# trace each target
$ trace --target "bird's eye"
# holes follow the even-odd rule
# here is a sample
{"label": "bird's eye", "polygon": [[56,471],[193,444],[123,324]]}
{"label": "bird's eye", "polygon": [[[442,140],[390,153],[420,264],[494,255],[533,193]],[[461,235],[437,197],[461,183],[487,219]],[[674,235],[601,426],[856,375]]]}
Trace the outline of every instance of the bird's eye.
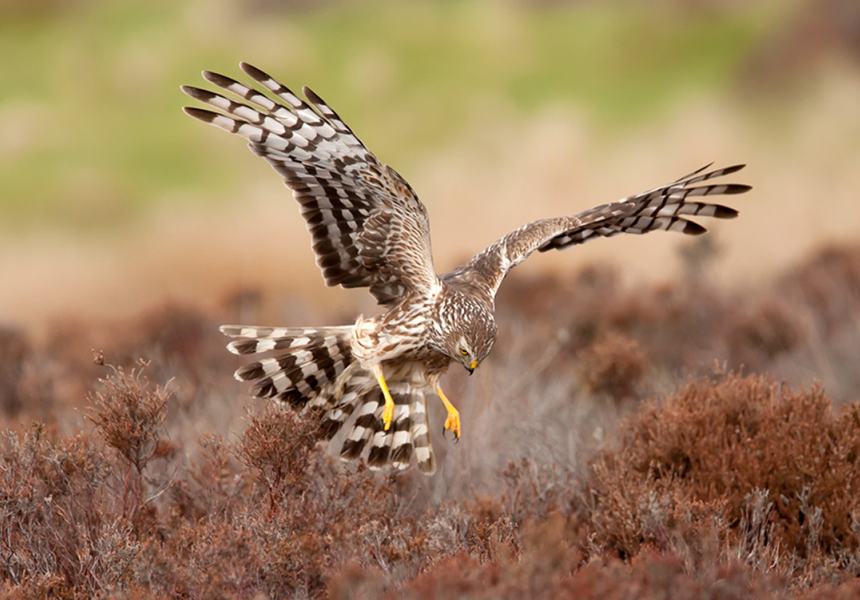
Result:
{"label": "bird's eye", "polygon": [[464,349],[461,349],[460,352],[463,356],[468,355],[468,351]]}

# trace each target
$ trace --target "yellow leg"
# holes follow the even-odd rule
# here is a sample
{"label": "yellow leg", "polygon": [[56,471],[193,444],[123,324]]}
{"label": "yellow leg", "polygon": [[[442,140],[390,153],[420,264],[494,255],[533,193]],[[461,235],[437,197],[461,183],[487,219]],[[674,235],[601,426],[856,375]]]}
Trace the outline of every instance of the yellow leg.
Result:
{"label": "yellow leg", "polygon": [[387,431],[390,427],[394,414],[394,409],[395,405],[383,376],[383,372],[381,366],[378,364],[372,368],[385,398],[385,405],[382,417],[384,425],[384,429]]}
{"label": "yellow leg", "polygon": [[446,397],[439,386],[437,384],[436,391],[449,413],[445,422],[443,431],[448,430],[452,431],[456,438],[460,438],[461,426],[459,412],[450,402]]}

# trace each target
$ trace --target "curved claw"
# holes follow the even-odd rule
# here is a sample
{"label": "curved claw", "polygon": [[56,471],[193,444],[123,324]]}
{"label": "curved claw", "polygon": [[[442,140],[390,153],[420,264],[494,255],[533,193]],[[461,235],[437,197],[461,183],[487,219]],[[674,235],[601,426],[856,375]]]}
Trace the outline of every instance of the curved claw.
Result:
{"label": "curved claw", "polygon": [[452,407],[449,410],[448,416],[445,422],[443,431],[450,430],[454,434],[455,440],[459,440],[460,436],[461,425],[460,423],[459,412]]}
{"label": "curved claw", "polygon": [[459,413],[455,407],[451,404],[445,396],[440,387],[437,386],[436,391],[448,411],[448,415],[443,427],[443,438],[446,431],[450,430],[454,435],[456,442],[460,437],[461,426]]}

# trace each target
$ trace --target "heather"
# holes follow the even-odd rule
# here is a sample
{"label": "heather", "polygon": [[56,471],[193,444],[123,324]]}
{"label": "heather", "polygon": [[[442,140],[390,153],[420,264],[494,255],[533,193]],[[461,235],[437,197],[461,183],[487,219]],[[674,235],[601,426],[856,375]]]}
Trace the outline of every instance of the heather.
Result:
{"label": "heather", "polygon": [[[474,377],[453,373],[446,385],[462,412],[465,432],[459,445],[436,435],[440,471],[431,479],[414,472],[372,472],[359,463],[341,463],[320,444],[313,414],[298,414],[252,400],[230,374],[239,364],[225,349],[216,325],[238,319],[239,302],[232,298],[216,311],[172,304],[134,319],[100,324],[64,322],[42,340],[14,328],[0,332],[0,393],[4,423],[0,444],[0,577],[4,596],[18,598],[565,598],[852,598],[860,595],[860,416],[858,379],[850,358],[860,351],[855,307],[860,306],[860,249],[834,245],[743,294],[710,285],[704,264],[691,263],[675,283],[633,287],[611,269],[595,265],[561,276],[515,274],[498,296],[499,344]],[[431,402],[431,420],[441,429],[444,410]]]}

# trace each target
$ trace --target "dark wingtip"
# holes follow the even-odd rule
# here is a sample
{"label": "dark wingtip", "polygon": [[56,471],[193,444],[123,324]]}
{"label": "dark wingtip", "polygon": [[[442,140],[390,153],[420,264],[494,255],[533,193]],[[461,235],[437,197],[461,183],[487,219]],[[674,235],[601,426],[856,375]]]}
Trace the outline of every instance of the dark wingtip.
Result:
{"label": "dark wingtip", "polygon": [[193,86],[182,85],[181,90],[190,97],[203,102],[207,102],[217,95],[213,93],[214,92]]}
{"label": "dark wingtip", "polygon": [[220,87],[225,88],[231,85],[238,83],[236,80],[221,74],[215,72],[207,71],[203,71],[202,74],[204,79]]}
{"label": "dark wingtip", "polygon": [[307,86],[302,86],[302,92],[306,99],[313,104],[317,105],[321,104],[325,104],[325,101],[310,88]]}
{"label": "dark wingtip", "polygon": [[707,232],[707,229],[701,225],[695,222],[691,221],[686,221],[685,227],[682,232],[687,235],[695,235],[693,236],[701,235]]}
{"label": "dark wingtip", "polygon": [[239,63],[239,65],[241,70],[254,79],[258,81],[264,81],[262,80],[273,79],[268,74],[256,67],[243,61]]}
{"label": "dark wingtip", "polygon": [[738,164],[722,169],[723,173],[721,174],[726,175],[734,173],[746,167],[746,164]]}
{"label": "dark wingtip", "polygon": [[725,190],[721,193],[728,195],[745,193],[751,190],[752,186],[744,184],[728,184]]}
{"label": "dark wingtip", "polygon": [[731,219],[737,217],[739,213],[736,209],[722,205],[715,205],[715,209],[714,218],[723,219]]}
{"label": "dark wingtip", "polygon": [[714,161],[713,161],[709,163],[708,163],[692,172],[688,175],[681,179],[685,179],[699,174],[702,173],[714,165]]}
{"label": "dark wingtip", "polygon": [[211,123],[219,114],[208,110],[192,107],[183,107],[182,109],[187,115],[197,119],[206,123]]}

